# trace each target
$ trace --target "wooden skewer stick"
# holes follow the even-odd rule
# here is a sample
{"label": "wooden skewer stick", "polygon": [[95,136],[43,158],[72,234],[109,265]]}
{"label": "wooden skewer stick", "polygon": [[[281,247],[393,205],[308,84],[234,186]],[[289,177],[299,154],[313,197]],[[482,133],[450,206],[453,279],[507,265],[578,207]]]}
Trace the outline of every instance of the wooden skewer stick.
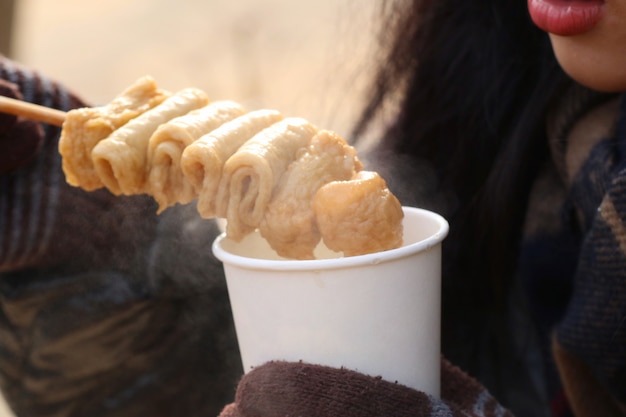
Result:
{"label": "wooden skewer stick", "polygon": [[3,96],[0,96],[0,112],[6,113],[27,118],[61,127],[66,117],[66,113],[60,110],[54,109],[39,105],[11,98]]}

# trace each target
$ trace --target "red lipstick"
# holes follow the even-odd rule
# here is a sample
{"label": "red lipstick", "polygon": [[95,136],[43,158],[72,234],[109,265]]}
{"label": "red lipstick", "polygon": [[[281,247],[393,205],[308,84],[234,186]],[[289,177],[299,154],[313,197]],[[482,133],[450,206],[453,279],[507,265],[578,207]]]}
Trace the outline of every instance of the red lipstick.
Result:
{"label": "red lipstick", "polygon": [[581,34],[591,30],[602,19],[604,8],[604,0],[528,0],[528,10],[533,21],[540,29],[553,34],[564,36],[571,36]]}

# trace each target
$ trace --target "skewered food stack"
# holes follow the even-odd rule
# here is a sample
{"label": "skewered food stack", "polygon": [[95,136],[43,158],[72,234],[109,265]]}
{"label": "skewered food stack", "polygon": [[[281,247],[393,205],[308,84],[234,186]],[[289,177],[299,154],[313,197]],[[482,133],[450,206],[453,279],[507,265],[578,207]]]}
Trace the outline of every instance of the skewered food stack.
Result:
{"label": "skewered food stack", "polygon": [[149,194],[159,203],[159,212],[175,204],[186,204],[196,200],[198,212],[205,218],[221,217],[227,220],[226,233],[236,242],[257,229],[279,255],[294,259],[314,259],[313,251],[321,241],[332,250],[351,256],[396,248],[402,244],[402,211],[400,203],[377,173],[364,170],[355,149],[336,133],[318,128],[303,118],[287,117],[274,110],[249,111],[233,101],[210,101],[206,93],[196,88],[187,88],[174,93],[161,89],[151,77],[142,77],[105,106],[75,109],[67,113],[59,144],[67,183],[89,191],[104,187],[116,195]]}

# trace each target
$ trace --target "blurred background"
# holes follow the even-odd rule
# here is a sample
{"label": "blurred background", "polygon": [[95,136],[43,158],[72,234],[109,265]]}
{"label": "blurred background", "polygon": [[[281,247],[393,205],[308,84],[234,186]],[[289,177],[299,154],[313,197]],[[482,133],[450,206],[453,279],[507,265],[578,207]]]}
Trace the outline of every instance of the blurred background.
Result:
{"label": "blurred background", "polygon": [[[236,1],[220,0],[89,0],[0,0],[0,53],[40,71],[62,82],[93,104],[104,104],[141,76],[151,74],[161,87],[171,91],[190,86],[201,88],[214,100],[227,99],[238,101],[251,110],[257,108],[275,108],[285,115],[303,117],[322,128],[331,129],[346,137],[360,108],[359,104],[372,64],[371,54],[375,52],[376,0],[240,0]],[[0,400],[0,417],[13,416]]]}
{"label": "blurred background", "polygon": [[0,0],[8,4],[14,3],[9,56],[42,71],[63,82],[95,105],[107,102],[142,75],[151,74],[162,88],[172,90],[192,86],[205,90],[213,100],[222,99],[234,100],[253,108],[275,108],[286,115],[303,117],[322,127],[345,133],[359,108],[355,103],[360,97],[370,64],[366,58],[372,47],[375,0],[241,0],[237,1],[217,0],[89,0]]}

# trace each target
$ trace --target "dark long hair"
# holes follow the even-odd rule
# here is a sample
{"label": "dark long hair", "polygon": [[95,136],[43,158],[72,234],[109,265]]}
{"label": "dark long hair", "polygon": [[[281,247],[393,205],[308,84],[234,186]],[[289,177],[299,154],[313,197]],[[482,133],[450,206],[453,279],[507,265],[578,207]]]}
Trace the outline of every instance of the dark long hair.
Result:
{"label": "dark long hair", "polygon": [[[486,339],[495,344],[502,343],[506,299],[514,269],[530,186],[537,171],[547,156],[547,141],[545,135],[545,116],[552,100],[571,83],[554,58],[548,36],[534,27],[529,18],[525,0],[409,0],[383,3],[384,22],[380,34],[382,50],[381,64],[374,78],[368,101],[354,131],[356,144],[385,112],[390,103],[397,107],[397,114],[385,129],[375,152],[415,158],[415,164],[427,164],[432,167],[438,182],[433,194],[453,195],[452,203],[440,208],[451,224],[450,234],[444,243],[443,323],[442,346],[444,354],[470,372],[479,372],[480,350]],[[405,184],[419,179],[399,178]]]}

